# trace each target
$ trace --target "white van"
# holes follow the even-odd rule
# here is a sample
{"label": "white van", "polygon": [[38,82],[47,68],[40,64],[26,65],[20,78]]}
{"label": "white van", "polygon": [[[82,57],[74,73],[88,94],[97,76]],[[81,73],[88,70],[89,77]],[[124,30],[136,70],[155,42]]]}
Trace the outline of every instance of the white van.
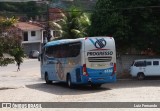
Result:
{"label": "white van", "polygon": [[136,77],[140,80],[144,79],[146,75],[147,76],[160,76],[160,59],[142,59],[138,60],[135,60],[132,64],[130,68],[130,74],[133,76],[131,77]]}

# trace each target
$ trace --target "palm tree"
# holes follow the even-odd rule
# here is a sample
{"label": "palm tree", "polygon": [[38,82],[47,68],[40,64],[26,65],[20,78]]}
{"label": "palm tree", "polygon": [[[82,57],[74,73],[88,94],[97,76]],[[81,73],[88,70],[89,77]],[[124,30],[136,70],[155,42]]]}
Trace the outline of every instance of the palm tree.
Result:
{"label": "palm tree", "polygon": [[83,37],[88,35],[87,32],[87,30],[90,25],[90,21],[88,15],[80,10],[80,9],[77,8],[72,6],[68,11],[64,14],[63,19],[61,19],[55,22],[50,22],[50,26],[55,28],[59,30],[60,30],[62,37],[60,38],[64,38],[73,39]]}

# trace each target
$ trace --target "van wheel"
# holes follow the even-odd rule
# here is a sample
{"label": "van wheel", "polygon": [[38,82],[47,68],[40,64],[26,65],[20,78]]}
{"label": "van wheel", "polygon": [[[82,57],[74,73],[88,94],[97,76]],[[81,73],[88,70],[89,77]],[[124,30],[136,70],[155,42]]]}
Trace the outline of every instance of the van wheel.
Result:
{"label": "van wheel", "polygon": [[73,88],[73,85],[71,81],[71,76],[69,75],[67,75],[67,84],[69,88]]}
{"label": "van wheel", "polygon": [[45,80],[46,84],[51,84],[53,82],[49,80],[48,75],[49,74],[45,74]]}
{"label": "van wheel", "polygon": [[143,73],[138,73],[137,76],[138,80],[144,80],[145,76]]}

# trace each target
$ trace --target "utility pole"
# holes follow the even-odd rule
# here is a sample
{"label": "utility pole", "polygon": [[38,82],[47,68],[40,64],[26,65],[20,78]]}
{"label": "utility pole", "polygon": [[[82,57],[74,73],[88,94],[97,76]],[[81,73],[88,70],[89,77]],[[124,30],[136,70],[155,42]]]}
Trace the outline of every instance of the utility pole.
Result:
{"label": "utility pole", "polygon": [[50,30],[49,19],[50,21],[49,16],[49,1],[47,0],[45,1],[46,7],[46,19],[45,23],[46,21],[45,26],[45,35],[42,37],[44,37],[43,40],[43,45],[44,45],[48,42],[49,42],[51,38]]}
{"label": "utility pole", "polygon": [[[46,33],[47,41],[49,42],[51,38],[50,29],[49,20],[50,22],[49,17],[49,1],[46,2],[47,6],[47,14],[46,18],[47,16],[46,23]],[[46,38],[45,39],[46,41]]]}

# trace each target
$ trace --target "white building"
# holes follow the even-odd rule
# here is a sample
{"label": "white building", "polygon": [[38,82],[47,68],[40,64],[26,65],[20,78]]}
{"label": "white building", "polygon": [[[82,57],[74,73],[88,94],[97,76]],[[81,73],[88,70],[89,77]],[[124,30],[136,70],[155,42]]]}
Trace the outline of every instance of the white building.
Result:
{"label": "white building", "polygon": [[40,51],[41,49],[41,45],[43,42],[43,38],[42,40],[43,36],[43,31],[45,30],[41,27],[37,25],[30,23],[23,22],[19,22],[14,26],[17,28],[21,30],[22,41],[22,45],[26,54],[28,55],[31,50],[36,50]]}

